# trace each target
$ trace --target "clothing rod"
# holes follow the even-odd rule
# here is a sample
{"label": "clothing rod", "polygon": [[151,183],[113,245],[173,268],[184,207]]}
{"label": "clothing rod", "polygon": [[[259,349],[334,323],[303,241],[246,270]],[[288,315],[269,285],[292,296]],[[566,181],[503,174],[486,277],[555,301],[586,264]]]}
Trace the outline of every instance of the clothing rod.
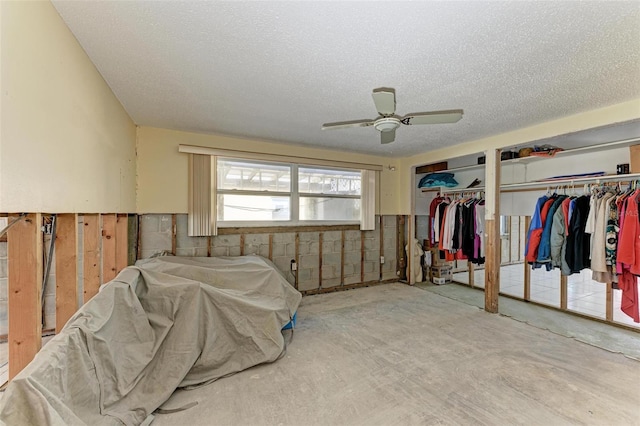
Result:
{"label": "clothing rod", "polygon": [[[596,183],[597,184],[604,182],[618,181],[622,183],[628,183],[636,180],[640,180],[640,173],[632,173],[634,174],[616,175],[609,175],[571,179],[553,180],[539,181],[522,183],[508,184],[501,185],[500,189],[500,193],[523,192],[543,190],[549,187],[562,186],[570,186],[574,184]],[[442,195],[447,194],[470,192],[485,192],[485,187],[477,187],[473,188],[461,188],[449,189],[443,188],[439,191]]]}
{"label": "clothing rod", "polygon": [[551,186],[560,186],[564,184],[585,183],[599,183],[602,181],[631,181],[640,179],[640,173],[632,173],[634,174],[614,175],[608,175],[591,177],[548,180],[542,180],[533,182],[510,184],[502,185],[501,189],[524,188],[534,186],[544,187]]}

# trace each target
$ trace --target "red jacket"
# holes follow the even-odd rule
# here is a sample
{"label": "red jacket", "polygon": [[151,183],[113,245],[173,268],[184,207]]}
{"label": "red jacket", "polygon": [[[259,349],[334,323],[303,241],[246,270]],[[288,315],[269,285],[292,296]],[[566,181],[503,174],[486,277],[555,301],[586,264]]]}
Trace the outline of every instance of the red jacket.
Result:
{"label": "red jacket", "polygon": [[536,229],[532,230],[528,243],[526,261],[530,263],[536,262],[538,255],[538,250],[540,243],[546,220],[550,207],[557,198],[551,197],[545,203],[541,210],[541,227]]}

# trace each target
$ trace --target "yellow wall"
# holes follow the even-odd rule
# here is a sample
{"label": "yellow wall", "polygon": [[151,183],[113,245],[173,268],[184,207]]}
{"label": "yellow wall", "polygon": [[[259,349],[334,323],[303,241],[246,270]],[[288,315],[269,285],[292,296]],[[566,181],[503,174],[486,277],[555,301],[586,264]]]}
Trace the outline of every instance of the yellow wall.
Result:
{"label": "yellow wall", "polygon": [[0,212],[135,212],[135,149],[136,127],[86,54],[49,1],[0,1],[1,70],[0,149]]}
{"label": "yellow wall", "polygon": [[[182,144],[224,149],[230,149],[275,154],[383,165],[383,170],[380,174],[380,214],[398,214],[400,188],[397,183],[400,172],[398,159],[318,149],[224,136],[200,134],[146,127],[140,127],[138,131],[137,150],[138,155],[137,178],[137,212],[142,213],[186,213],[188,196],[188,154],[178,153],[178,146]],[[388,165],[396,166],[396,171],[389,171]]]}

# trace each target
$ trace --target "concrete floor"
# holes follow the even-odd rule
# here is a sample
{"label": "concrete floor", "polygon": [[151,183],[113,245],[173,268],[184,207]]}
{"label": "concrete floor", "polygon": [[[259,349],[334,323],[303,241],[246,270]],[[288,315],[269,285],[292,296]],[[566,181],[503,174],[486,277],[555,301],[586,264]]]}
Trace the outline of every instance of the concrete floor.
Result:
{"label": "concrete floor", "polygon": [[[282,425],[533,424],[570,424],[623,425],[640,424],[640,362],[630,358],[640,349],[640,334],[605,326],[611,332],[596,338],[606,350],[561,335],[556,328],[571,335],[566,326],[569,315],[530,305],[526,307],[541,310],[529,320],[515,320],[507,316],[488,314],[474,306],[481,292],[456,285],[411,287],[399,283],[337,293],[305,297],[298,312],[299,323],[285,357],[273,364],[258,366],[196,390],[176,392],[163,408],[170,409],[196,401],[199,405],[184,411],[156,416],[153,425]],[[611,351],[610,344],[632,349]],[[545,318],[542,327],[536,322],[536,315]],[[581,333],[589,335],[589,324]]]}

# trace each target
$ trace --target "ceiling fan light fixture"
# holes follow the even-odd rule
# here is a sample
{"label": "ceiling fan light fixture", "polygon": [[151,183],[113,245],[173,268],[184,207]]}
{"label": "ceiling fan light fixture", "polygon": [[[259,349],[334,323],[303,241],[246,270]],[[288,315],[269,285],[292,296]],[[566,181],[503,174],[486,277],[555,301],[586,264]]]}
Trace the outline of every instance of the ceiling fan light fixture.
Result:
{"label": "ceiling fan light fixture", "polygon": [[374,126],[375,129],[381,132],[386,132],[393,131],[400,126],[400,119],[393,117],[384,117],[375,121]]}

